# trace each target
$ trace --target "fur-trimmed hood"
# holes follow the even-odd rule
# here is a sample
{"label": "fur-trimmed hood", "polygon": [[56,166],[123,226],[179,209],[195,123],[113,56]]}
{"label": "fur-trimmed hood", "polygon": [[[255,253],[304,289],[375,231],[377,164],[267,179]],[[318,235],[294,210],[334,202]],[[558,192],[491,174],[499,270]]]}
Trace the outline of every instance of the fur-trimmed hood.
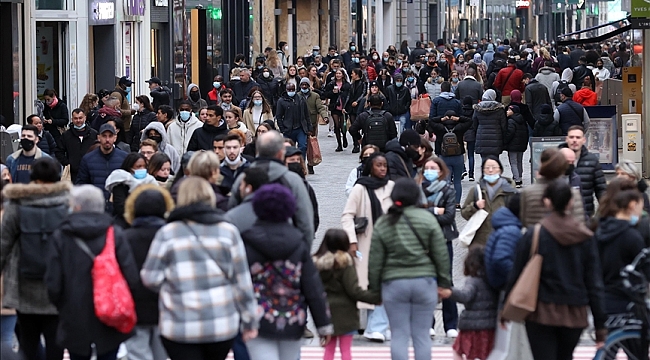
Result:
{"label": "fur-trimmed hood", "polygon": [[337,251],[336,253],[328,252],[324,255],[320,257],[314,256],[313,260],[316,267],[319,271],[324,271],[336,269],[344,269],[354,264],[352,257],[349,253],[341,251]]}
{"label": "fur-trimmed hood", "polygon": [[150,190],[158,192],[161,194],[165,202],[165,211],[166,215],[172,211],[174,207],[174,202],[169,192],[165,188],[151,184],[144,184],[139,186],[132,191],[125,202],[125,206],[124,217],[127,223],[132,224],[134,219],[136,218],[136,208],[135,203],[139,196],[144,192]]}
{"label": "fur-trimmed hood", "polygon": [[34,183],[24,184],[10,184],[5,186],[2,194],[6,201],[28,202],[36,204],[49,205],[53,205],[69,201],[69,193],[73,186],[71,182],[67,181],[60,181],[52,184],[38,184]]}

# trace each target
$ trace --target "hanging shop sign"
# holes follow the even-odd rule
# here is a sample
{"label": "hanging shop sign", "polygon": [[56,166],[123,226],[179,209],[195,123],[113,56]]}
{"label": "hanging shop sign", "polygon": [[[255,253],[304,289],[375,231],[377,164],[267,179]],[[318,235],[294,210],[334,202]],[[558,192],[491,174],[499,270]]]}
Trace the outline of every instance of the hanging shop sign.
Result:
{"label": "hanging shop sign", "polygon": [[144,16],[145,14],[146,0],[124,0],[124,12],[126,16]]}
{"label": "hanging shop sign", "polygon": [[90,0],[89,5],[89,10],[88,21],[90,26],[99,25],[111,25],[115,24],[116,17],[115,10],[115,0]]}

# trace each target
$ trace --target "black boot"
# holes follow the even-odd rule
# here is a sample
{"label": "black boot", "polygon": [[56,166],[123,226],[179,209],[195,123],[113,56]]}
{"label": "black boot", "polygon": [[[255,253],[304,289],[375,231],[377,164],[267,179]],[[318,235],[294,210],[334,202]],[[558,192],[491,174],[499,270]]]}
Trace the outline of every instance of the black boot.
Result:
{"label": "black boot", "polygon": [[346,134],[343,134],[343,148],[347,148],[348,146],[348,142]]}
{"label": "black boot", "polygon": [[313,175],[314,173],[314,167],[309,165],[308,166],[308,174]]}
{"label": "black boot", "polygon": [[358,143],[355,143],[355,144],[353,148],[352,153],[359,153],[360,151],[360,145],[359,147]]}

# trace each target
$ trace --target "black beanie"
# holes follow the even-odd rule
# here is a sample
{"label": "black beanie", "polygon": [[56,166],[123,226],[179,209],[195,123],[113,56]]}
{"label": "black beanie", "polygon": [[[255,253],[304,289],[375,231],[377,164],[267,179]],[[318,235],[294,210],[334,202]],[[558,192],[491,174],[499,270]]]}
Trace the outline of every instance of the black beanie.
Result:
{"label": "black beanie", "polygon": [[464,97],[462,103],[464,105],[473,105],[473,100],[471,96],[468,95]]}
{"label": "black beanie", "polygon": [[551,114],[553,111],[552,107],[550,105],[546,104],[542,104],[540,108],[541,112],[541,114]]}
{"label": "black beanie", "polygon": [[167,206],[164,197],[160,191],[152,190],[146,190],[139,194],[136,199],[134,205],[134,216],[137,217],[153,216],[163,218],[167,210]]}

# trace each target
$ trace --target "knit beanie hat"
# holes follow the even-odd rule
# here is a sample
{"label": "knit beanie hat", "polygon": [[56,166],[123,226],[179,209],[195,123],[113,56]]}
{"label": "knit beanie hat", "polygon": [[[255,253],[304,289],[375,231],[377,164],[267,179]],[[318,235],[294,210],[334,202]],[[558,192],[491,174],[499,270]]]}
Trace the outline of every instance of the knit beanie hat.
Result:
{"label": "knit beanie hat", "polygon": [[261,187],[254,193],[253,202],[253,209],[255,213],[260,220],[278,223],[285,222],[294,215],[296,208],[296,199],[290,190],[286,187],[280,184],[266,184]]}
{"label": "knit beanie hat", "polygon": [[552,107],[550,105],[546,104],[543,104],[540,106],[541,114],[551,114],[553,111]]}
{"label": "knit beanie hat", "polygon": [[512,90],[510,95],[511,99],[511,102],[520,103],[521,103],[522,97],[522,95],[520,91],[518,90]]}
{"label": "knit beanie hat", "polygon": [[411,129],[407,129],[400,135],[399,142],[400,146],[418,145],[421,143],[421,138],[420,136],[415,130]]}
{"label": "knit beanie hat", "polygon": [[464,97],[462,103],[464,105],[473,105],[473,98],[470,96],[468,95]]}
{"label": "knit beanie hat", "polygon": [[301,86],[304,83],[306,83],[310,85],[311,87],[311,83],[309,79],[305,77],[303,77],[302,79],[301,77],[300,84]]}

